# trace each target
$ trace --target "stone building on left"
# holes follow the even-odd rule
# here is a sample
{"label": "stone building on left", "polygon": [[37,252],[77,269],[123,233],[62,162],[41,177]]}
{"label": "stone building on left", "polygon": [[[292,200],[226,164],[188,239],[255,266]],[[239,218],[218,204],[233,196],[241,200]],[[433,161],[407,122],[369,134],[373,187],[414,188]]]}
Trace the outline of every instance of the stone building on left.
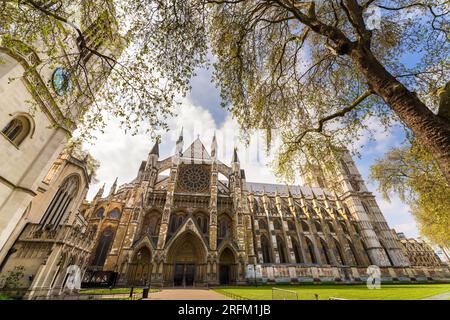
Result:
{"label": "stone building on left", "polygon": [[[104,62],[104,56],[119,57],[124,43],[119,33],[114,9],[113,1],[101,0],[102,7],[93,14],[92,10],[94,1],[78,2],[80,6],[89,5],[88,9],[75,7],[69,1],[60,6],[47,7],[47,11],[55,10],[70,23],[58,23],[57,32],[51,32],[51,39],[45,39],[41,36],[27,38],[18,36],[15,23],[8,25],[2,21],[0,37],[0,253],[0,271],[9,265],[8,261],[18,255],[16,243],[31,235],[35,237],[52,236],[60,233],[67,223],[75,222],[76,218],[70,215],[76,211],[75,206],[78,200],[83,198],[83,193],[89,181],[81,171],[75,176],[71,177],[62,172],[50,179],[47,173],[52,172],[54,164],[63,162],[61,154],[67,142],[82,116],[93,102],[96,94],[109,75],[113,65]],[[48,211],[53,195],[58,196],[58,192],[69,196],[64,203],[53,211]],[[4,10],[27,12],[27,3],[6,2]],[[75,162],[80,161],[69,157],[63,160],[76,168]],[[44,252],[44,246],[40,250],[30,251],[29,255],[37,255]],[[92,13],[88,19],[80,14],[88,11]],[[48,280],[34,278],[31,282]],[[27,44],[24,39],[33,39]],[[50,273],[45,277],[53,277]]]}
{"label": "stone building on left", "polygon": [[[23,218],[27,222],[0,266],[0,291],[10,296],[31,299],[43,299],[68,293],[66,286],[69,276],[70,266],[76,266],[80,272],[85,269],[89,254],[92,249],[93,235],[87,232],[87,221],[80,212],[79,209],[88,191],[92,173],[88,171],[87,158],[79,159],[73,156],[69,150],[65,150],[59,156],[41,183],[47,185],[46,191],[38,193],[30,203],[29,209]],[[7,282],[13,277],[17,278],[12,287]]]}

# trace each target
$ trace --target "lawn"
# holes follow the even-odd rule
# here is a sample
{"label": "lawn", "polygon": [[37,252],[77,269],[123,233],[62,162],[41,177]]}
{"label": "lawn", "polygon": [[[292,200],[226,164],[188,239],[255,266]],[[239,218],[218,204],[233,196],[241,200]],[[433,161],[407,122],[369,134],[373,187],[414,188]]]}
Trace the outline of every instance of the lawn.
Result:
{"label": "lawn", "polygon": [[[130,292],[130,288],[115,288],[111,289],[92,289],[80,290],[79,294],[84,295],[103,295],[124,294],[129,294]],[[133,294],[140,294],[144,291],[143,290],[142,288],[135,288],[133,292],[135,293]],[[158,290],[154,289],[151,289],[150,292],[155,292]]]}
{"label": "lawn", "polygon": [[[417,300],[448,292],[450,292],[450,284],[385,284],[379,289],[370,290],[364,285],[320,285],[274,286],[277,288],[297,292],[299,300],[314,300],[317,293],[319,300],[327,300],[331,297],[354,300]],[[214,290],[225,295],[232,294],[244,298],[255,300],[272,300],[272,286],[263,286],[259,287],[241,287],[219,288]],[[283,292],[277,293],[278,299],[283,299]],[[293,298],[288,293],[286,299]]]}

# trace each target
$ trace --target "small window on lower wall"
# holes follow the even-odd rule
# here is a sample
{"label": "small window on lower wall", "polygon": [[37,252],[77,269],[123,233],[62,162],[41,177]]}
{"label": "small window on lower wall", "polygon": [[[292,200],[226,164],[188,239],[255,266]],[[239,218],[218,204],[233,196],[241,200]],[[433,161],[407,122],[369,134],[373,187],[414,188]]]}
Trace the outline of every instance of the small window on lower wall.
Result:
{"label": "small window on lower wall", "polygon": [[31,130],[31,125],[30,121],[27,117],[23,116],[17,116],[8,123],[2,130],[2,134],[13,144],[18,147],[24,140],[29,134]]}

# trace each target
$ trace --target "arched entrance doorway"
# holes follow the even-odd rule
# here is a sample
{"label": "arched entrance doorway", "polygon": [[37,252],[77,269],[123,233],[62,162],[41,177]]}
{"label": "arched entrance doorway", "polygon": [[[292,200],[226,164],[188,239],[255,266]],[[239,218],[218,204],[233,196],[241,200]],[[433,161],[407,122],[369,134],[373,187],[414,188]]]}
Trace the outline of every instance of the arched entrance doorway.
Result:
{"label": "arched entrance doorway", "polygon": [[235,275],[236,272],[235,267],[235,258],[233,252],[229,248],[225,248],[222,252],[219,259],[219,281],[221,285],[226,285],[234,283],[236,278]]}
{"label": "arched entrance doorway", "polygon": [[199,237],[195,234],[191,232],[187,232],[177,238],[172,244],[168,252],[168,267],[166,271],[166,281],[173,284],[175,286],[181,286],[185,287],[203,283],[205,278],[206,252],[204,245]]}
{"label": "arched entrance doorway", "polygon": [[151,251],[147,247],[143,247],[136,252],[133,257],[129,270],[128,281],[130,285],[146,285],[150,283],[152,266],[151,261]]}

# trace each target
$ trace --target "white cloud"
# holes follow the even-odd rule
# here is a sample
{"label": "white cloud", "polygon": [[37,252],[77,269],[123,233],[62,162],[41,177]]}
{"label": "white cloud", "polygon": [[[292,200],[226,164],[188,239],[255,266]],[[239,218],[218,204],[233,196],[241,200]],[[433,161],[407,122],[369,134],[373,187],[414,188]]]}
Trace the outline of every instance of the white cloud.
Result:
{"label": "white cloud", "polygon": [[[250,145],[247,146],[239,140],[239,125],[229,115],[221,127],[217,127],[211,113],[202,107],[192,104],[189,100],[185,100],[175,113],[178,116],[167,120],[170,130],[161,136],[160,155],[161,159],[171,156],[175,149],[175,143],[183,126],[184,130],[184,150],[199,136],[208,151],[215,131],[218,144],[218,158],[226,164],[230,164],[234,148],[238,147],[238,153],[241,163],[241,168],[245,169],[247,181],[268,182],[273,182],[277,181],[271,170],[266,164],[273,158],[266,156],[264,150],[265,146],[263,138],[256,135],[252,137]],[[102,184],[106,183],[109,187],[118,176],[119,184],[128,183],[136,177],[141,161],[146,160],[153,143],[148,136],[141,134],[135,135],[125,134],[119,126],[118,121],[109,121],[104,133],[96,135],[95,144],[85,144],[85,148],[91,153],[93,157],[100,161],[101,165],[97,175],[99,182],[91,186],[88,196],[89,199],[93,197]]]}

